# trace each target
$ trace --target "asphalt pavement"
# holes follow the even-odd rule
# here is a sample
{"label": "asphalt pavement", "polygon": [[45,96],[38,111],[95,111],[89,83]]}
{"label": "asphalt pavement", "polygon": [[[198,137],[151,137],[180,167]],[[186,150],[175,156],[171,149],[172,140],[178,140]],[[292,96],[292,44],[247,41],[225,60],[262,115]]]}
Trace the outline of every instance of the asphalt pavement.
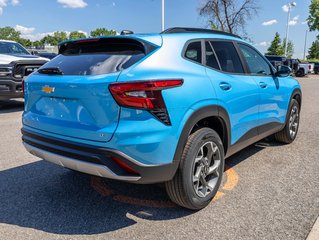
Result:
{"label": "asphalt pavement", "polygon": [[170,202],[162,185],[135,185],[98,178],[68,170],[36,158],[25,151],[22,145],[20,132],[23,100],[0,102],[0,239],[150,239],[264,239],[303,240],[307,238],[319,214],[319,76],[312,76],[300,79],[303,92],[303,98],[300,129],[296,141],[288,146],[274,143],[270,140],[264,140],[239,152],[226,161],[227,167],[222,186],[213,202],[206,209],[196,212],[183,209]]}

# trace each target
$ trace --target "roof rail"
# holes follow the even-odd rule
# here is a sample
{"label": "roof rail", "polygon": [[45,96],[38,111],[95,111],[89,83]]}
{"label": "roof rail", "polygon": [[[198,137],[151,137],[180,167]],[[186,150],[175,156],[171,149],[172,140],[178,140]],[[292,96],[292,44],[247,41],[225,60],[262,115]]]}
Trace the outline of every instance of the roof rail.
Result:
{"label": "roof rail", "polygon": [[242,39],[241,38],[241,37],[237,35],[230,33],[222,31],[207,29],[200,28],[196,28],[178,27],[173,27],[175,28],[171,28],[164,30],[166,31],[161,32],[161,34],[181,33],[203,33],[218,34],[230,36],[234,37]]}

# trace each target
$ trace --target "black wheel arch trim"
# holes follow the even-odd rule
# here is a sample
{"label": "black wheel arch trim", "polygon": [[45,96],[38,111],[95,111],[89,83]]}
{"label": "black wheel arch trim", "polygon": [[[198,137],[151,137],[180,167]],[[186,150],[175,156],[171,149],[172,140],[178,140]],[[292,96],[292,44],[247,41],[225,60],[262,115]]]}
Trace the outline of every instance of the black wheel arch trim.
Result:
{"label": "black wheel arch trim", "polygon": [[220,136],[226,139],[226,147],[224,143],[225,156],[228,148],[229,149],[230,144],[231,140],[231,134],[230,119],[228,115],[226,110],[222,107],[218,105],[210,105],[201,108],[193,112],[186,122],[182,131],[180,135],[177,147],[174,156],[173,162],[177,162],[176,166],[178,167],[183,151],[184,148],[187,142],[187,140],[192,130],[196,124],[197,123],[201,120],[210,117],[217,117],[221,119],[222,123],[225,128],[226,132],[226,137],[225,135],[225,131],[222,132],[224,132],[224,136]]}

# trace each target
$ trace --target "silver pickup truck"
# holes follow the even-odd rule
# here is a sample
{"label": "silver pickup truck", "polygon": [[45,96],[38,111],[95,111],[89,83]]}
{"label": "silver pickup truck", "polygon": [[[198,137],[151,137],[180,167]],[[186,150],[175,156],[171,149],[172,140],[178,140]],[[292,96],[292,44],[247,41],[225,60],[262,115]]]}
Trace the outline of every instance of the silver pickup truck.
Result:
{"label": "silver pickup truck", "polygon": [[314,73],[314,65],[315,67],[314,63],[310,63],[304,62],[304,63],[299,60],[298,61],[298,68],[296,72],[295,73],[296,76],[298,77],[302,77],[308,74]]}
{"label": "silver pickup truck", "polygon": [[4,40],[0,40],[0,100],[23,97],[22,86],[22,82],[24,78],[36,70],[45,63],[49,61],[49,59],[36,56],[30,54],[24,47],[17,43],[13,41]]}

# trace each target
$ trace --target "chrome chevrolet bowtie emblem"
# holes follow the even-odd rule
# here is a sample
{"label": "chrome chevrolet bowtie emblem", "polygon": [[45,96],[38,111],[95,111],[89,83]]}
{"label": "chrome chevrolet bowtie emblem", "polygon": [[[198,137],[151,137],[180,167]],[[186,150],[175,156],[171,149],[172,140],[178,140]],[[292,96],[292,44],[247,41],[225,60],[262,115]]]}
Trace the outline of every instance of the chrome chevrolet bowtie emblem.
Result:
{"label": "chrome chevrolet bowtie emblem", "polygon": [[51,87],[47,85],[43,87],[42,90],[44,92],[48,94],[52,93],[56,90],[55,89],[54,87]]}

